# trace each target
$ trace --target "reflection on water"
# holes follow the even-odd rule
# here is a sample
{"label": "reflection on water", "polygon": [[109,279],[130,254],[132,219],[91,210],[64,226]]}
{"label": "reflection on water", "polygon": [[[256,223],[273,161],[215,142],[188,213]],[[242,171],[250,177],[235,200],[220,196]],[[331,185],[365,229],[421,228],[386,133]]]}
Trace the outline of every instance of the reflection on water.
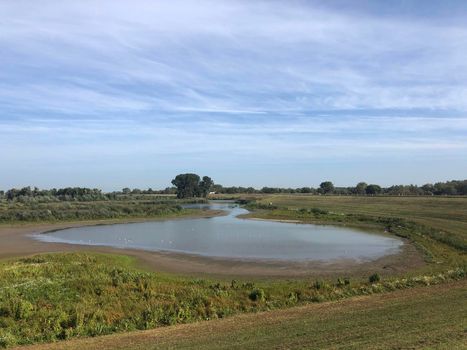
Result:
{"label": "reflection on water", "polygon": [[232,203],[211,202],[210,204],[188,205],[191,207],[227,210],[229,215],[220,217],[162,221],[141,223],[106,225],[66,229],[46,234],[35,235],[34,237],[42,241],[90,245],[98,245],[122,248],[133,248],[154,251],[167,251],[193,254],[205,256],[249,259],[314,260],[328,261],[343,258],[370,260],[397,252],[403,243],[398,239],[362,232],[354,229],[330,226],[286,223],[267,221],[244,220],[235,217],[248,211]]}

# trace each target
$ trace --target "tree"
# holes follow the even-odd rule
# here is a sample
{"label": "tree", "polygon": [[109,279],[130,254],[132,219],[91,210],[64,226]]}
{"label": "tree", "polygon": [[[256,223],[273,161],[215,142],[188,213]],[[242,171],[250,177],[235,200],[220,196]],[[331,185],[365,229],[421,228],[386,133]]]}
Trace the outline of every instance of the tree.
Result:
{"label": "tree", "polygon": [[202,180],[199,185],[200,190],[201,194],[203,197],[207,197],[207,196],[209,193],[214,184],[214,182],[210,177],[206,176],[205,175],[202,179]]}
{"label": "tree", "polygon": [[200,192],[200,188],[199,185],[200,181],[200,177],[196,174],[190,173],[180,174],[173,179],[171,183],[177,188],[176,193],[178,198],[187,198],[199,196]]}
{"label": "tree", "polygon": [[465,181],[458,181],[457,187],[457,191],[459,195],[467,195],[467,180],[463,180]]}
{"label": "tree", "polygon": [[423,190],[424,194],[433,195],[433,194],[435,191],[434,186],[431,184],[429,183],[424,185],[420,188]]}
{"label": "tree", "polygon": [[381,193],[381,189],[382,190],[380,186],[375,184],[371,184],[366,187],[366,193],[370,195],[373,195]]}
{"label": "tree", "polygon": [[363,182],[359,182],[356,186],[355,189],[355,193],[361,195],[367,194],[366,193],[367,183]]}
{"label": "tree", "polygon": [[214,181],[210,177],[204,176],[200,182],[200,175],[190,173],[177,175],[171,182],[176,188],[177,198],[184,198],[197,197],[201,196],[206,197],[209,193],[211,189],[214,185]]}
{"label": "tree", "polygon": [[330,181],[325,181],[320,184],[320,192],[324,194],[332,193],[334,190],[334,186],[332,182]]}

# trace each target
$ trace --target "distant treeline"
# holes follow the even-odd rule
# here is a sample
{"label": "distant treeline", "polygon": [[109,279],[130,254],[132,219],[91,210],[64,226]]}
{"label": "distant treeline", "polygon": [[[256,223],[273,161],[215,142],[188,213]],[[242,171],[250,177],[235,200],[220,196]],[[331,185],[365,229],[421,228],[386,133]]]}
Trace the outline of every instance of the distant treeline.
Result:
{"label": "distant treeline", "polygon": [[99,201],[125,199],[131,196],[132,198],[136,195],[155,194],[175,194],[175,188],[168,188],[164,190],[154,190],[150,189],[146,190],[123,188],[122,191],[117,191],[106,193],[99,189],[94,189],[79,187],[72,187],[57,189],[45,189],[41,190],[36,187],[32,188],[28,186],[20,189],[12,189],[5,191],[0,190],[0,200],[31,202],[30,201],[48,202],[63,201]]}
{"label": "distant treeline", "polygon": [[[338,187],[329,181],[322,182],[318,188],[308,187],[292,188],[264,187],[260,189],[256,189],[252,187],[225,187],[218,184],[212,185],[209,191],[221,194],[236,194],[240,193],[261,194],[288,193],[339,195],[383,195],[406,196],[429,195],[467,195],[467,180],[455,180],[444,182],[438,182],[434,184],[426,184],[422,186],[412,185],[395,185],[388,187],[382,187],[376,184],[368,184],[362,181],[353,187]],[[120,191],[105,193],[99,189],[94,189],[78,187],[70,187],[66,188],[41,190],[36,187],[25,187],[20,189],[12,189],[5,191],[0,191],[0,200],[25,202],[34,201],[48,202],[53,201],[85,201],[114,200],[125,199],[139,195],[171,195],[176,194],[176,187],[168,187],[162,190],[154,190],[150,188],[146,190],[125,188]]]}
{"label": "distant treeline", "polygon": [[368,184],[362,181],[353,187],[336,187],[332,182],[328,181],[322,182],[318,188],[309,187],[293,188],[264,187],[260,189],[256,189],[252,187],[224,187],[220,185],[214,185],[212,191],[224,194],[250,193],[252,194],[256,193],[260,194],[289,193],[318,194],[351,195],[393,195],[397,196],[438,195],[467,195],[467,180],[454,180],[446,182],[440,182],[433,184],[426,184],[422,186],[412,185],[395,185],[388,187],[383,187],[376,184]]}

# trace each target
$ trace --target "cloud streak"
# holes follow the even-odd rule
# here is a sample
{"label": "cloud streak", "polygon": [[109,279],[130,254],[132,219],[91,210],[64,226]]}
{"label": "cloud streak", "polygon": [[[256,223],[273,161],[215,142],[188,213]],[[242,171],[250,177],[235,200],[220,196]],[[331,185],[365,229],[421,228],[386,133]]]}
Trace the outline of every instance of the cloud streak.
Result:
{"label": "cloud streak", "polygon": [[[232,161],[258,180],[264,173],[254,164],[267,163],[278,165],[293,161],[310,170],[325,159],[337,162],[363,156],[368,163],[382,156],[387,160],[420,159],[435,154],[448,160],[466,157],[467,139],[467,27],[457,6],[455,14],[441,6],[423,14],[369,9],[361,2],[352,10],[337,6],[337,2],[221,1],[83,1],[0,2],[0,98],[1,162],[30,161],[35,164],[46,161],[52,164],[69,159],[89,159],[88,168],[98,167],[93,159],[110,160],[101,167],[114,167],[116,158],[130,160],[152,155],[160,168],[169,173],[213,162],[227,168]],[[448,177],[467,169],[465,165],[454,170],[445,167]],[[233,184],[235,179],[218,169],[220,175]],[[1,186],[14,185],[14,176],[10,176]],[[128,182],[132,180],[131,171],[122,169]],[[173,164],[169,157],[176,157],[183,166]],[[383,182],[387,177],[388,169],[380,173]],[[425,3],[413,1],[414,10]],[[304,185],[304,178],[292,181]],[[219,161],[220,154],[224,154],[225,162]]]}

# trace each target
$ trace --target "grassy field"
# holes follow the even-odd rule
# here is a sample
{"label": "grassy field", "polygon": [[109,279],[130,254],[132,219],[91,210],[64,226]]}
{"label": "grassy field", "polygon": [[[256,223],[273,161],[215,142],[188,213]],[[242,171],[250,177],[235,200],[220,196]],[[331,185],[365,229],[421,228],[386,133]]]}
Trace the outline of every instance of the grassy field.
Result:
{"label": "grassy field", "polygon": [[[425,257],[426,265],[399,276],[367,276],[363,279],[345,276],[322,278],[232,280],[209,278],[197,278],[144,271],[137,268],[133,259],[123,256],[81,253],[51,254],[0,262],[0,347],[56,341],[80,337],[94,336],[230,317],[237,314],[270,311],[261,318],[235,318],[221,323],[203,322],[186,330],[186,337],[178,337],[174,340],[166,339],[165,348],[198,348],[204,342],[212,348],[228,347],[230,341],[249,347],[270,348],[316,347],[321,348],[348,348],[427,347],[438,344],[459,346],[466,325],[460,314],[465,312],[466,253],[465,248],[467,225],[467,198],[390,197],[274,196],[258,196],[246,205],[254,211],[250,216],[272,219],[291,219],[306,222],[356,226],[404,237],[415,245]],[[311,313],[291,312],[294,316],[291,320],[281,318],[289,307],[341,300],[328,307],[304,306]],[[231,324],[231,332],[216,332],[213,338],[207,330]],[[142,349],[153,345],[128,335]],[[360,297],[372,295],[368,300],[372,307],[366,308]],[[390,296],[401,295],[401,302],[393,302]],[[358,312],[351,306],[347,309],[342,305],[359,305]],[[331,310],[316,313],[310,310]],[[396,336],[396,330],[405,337]]]}
{"label": "grassy field", "polygon": [[303,208],[318,208],[337,213],[356,214],[387,217],[398,217],[406,219],[460,236],[465,240],[467,239],[467,197],[401,197],[377,196],[373,197],[369,196],[319,196],[277,195],[259,198],[259,202],[265,204],[272,203],[282,208],[288,208],[292,209]]}
{"label": "grassy field", "polygon": [[85,339],[28,348],[32,350],[59,349],[67,350],[90,349],[127,349],[131,350],[154,349],[451,349],[465,349],[467,322],[465,316],[467,312],[467,284],[463,281],[435,286],[408,289],[389,293],[349,299],[339,302],[314,304],[282,310],[235,316],[227,319],[161,328],[153,330]]}
{"label": "grassy field", "polygon": [[269,219],[282,220],[297,220],[304,222],[323,224],[332,224],[354,226],[379,231],[385,231],[395,235],[407,238],[414,244],[431,264],[427,266],[428,270],[441,270],[447,266],[458,265],[465,266],[467,249],[467,197],[359,197],[278,195],[256,197],[249,205],[253,212],[247,216]]}

